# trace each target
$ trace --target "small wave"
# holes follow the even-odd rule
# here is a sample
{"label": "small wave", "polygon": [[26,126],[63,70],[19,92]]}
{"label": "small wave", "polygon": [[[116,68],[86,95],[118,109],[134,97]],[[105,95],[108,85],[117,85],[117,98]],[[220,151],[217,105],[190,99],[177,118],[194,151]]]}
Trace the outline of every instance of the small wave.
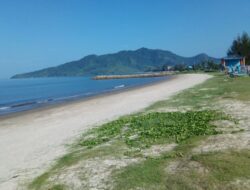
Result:
{"label": "small wave", "polygon": [[66,100],[73,99],[81,97],[93,95],[95,93],[89,92],[86,93],[73,95],[69,96],[61,97],[59,97],[52,100],[58,101],[61,101]]}
{"label": "small wave", "polygon": [[37,102],[35,101],[31,102],[26,102],[12,105],[11,108],[21,107],[26,106],[37,104]]}
{"label": "small wave", "polygon": [[12,108],[10,107],[0,107],[0,110],[6,110]]}
{"label": "small wave", "polygon": [[54,100],[53,98],[49,98],[49,99],[37,101],[38,104],[46,103],[50,102]]}
{"label": "small wave", "polygon": [[60,97],[53,99],[56,101],[66,100],[71,99],[77,98],[78,97],[82,95],[71,95],[73,96]]}
{"label": "small wave", "polygon": [[95,93],[89,92],[85,93],[82,95],[88,96],[93,94]]}
{"label": "small wave", "polygon": [[114,87],[115,89],[120,88],[124,88],[126,86],[123,84],[121,85],[119,85]]}

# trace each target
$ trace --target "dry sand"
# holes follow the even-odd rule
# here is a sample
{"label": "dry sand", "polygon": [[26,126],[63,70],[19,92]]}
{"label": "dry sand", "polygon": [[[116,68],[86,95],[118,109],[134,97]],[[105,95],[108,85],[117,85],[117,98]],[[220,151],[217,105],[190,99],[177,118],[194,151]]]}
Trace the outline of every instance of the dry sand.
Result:
{"label": "dry sand", "polygon": [[186,89],[203,82],[211,76],[203,74],[187,74],[185,75],[179,75],[170,80],[139,88],[102,96],[83,101],[73,102],[72,103],[24,113],[18,114],[12,117],[0,118],[0,189],[8,190],[19,189],[17,186],[24,181],[35,177],[48,168],[51,163],[57,158],[66,152],[65,144],[70,143],[75,139],[83,132],[92,127],[98,124],[112,120],[120,116],[137,112],[155,102],[161,100],[166,99],[182,90]]}

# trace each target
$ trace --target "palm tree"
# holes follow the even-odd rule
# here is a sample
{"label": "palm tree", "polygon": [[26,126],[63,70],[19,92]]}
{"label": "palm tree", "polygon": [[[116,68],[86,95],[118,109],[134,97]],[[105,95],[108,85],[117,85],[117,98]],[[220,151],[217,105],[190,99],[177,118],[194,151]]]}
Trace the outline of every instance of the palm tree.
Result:
{"label": "palm tree", "polygon": [[230,56],[245,56],[246,58],[246,64],[250,64],[250,39],[249,35],[245,32],[243,32],[243,33],[240,37],[240,34],[233,42],[227,53]]}

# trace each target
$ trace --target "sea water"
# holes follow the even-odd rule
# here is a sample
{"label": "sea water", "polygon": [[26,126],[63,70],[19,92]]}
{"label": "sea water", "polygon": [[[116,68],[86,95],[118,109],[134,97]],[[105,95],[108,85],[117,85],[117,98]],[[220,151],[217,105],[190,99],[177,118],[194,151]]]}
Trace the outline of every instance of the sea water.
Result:
{"label": "sea water", "polygon": [[28,110],[47,105],[55,104],[78,99],[85,98],[96,95],[119,90],[143,85],[155,82],[169,78],[170,77],[148,78],[137,78],[121,79],[99,80],[93,80],[88,77],[66,77],[64,78],[49,78],[27,79],[0,79],[0,115],[2,115]]}

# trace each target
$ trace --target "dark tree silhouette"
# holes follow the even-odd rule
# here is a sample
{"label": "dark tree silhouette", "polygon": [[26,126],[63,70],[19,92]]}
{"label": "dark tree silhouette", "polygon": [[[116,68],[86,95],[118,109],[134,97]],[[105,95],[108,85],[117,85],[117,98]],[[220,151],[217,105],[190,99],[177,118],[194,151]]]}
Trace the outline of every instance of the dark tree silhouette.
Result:
{"label": "dark tree silhouette", "polygon": [[193,65],[193,69],[196,70],[211,71],[215,71],[220,69],[220,65],[211,60],[207,60],[209,61],[203,61],[197,64]]}
{"label": "dark tree silhouette", "polygon": [[246,64],[250,64],[250,39],[249,35],[245,32],[240,36],[240,34],[233,42],[227,53],[230,56],[245,56],[246,58]]}

